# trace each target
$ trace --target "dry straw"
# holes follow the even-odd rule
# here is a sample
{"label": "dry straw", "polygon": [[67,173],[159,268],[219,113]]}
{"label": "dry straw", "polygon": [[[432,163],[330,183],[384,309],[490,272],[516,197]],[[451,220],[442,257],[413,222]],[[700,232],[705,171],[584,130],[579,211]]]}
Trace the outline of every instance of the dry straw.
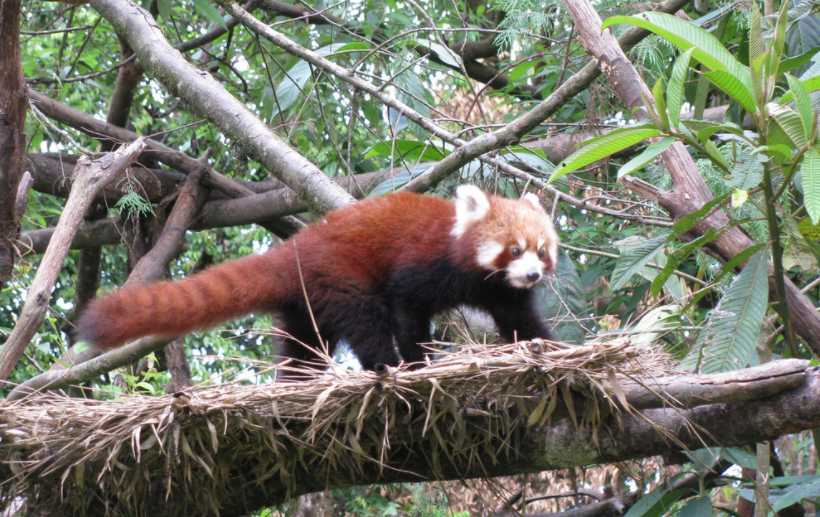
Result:
{"label": "dry straw", "polygon": [[541,342],[489,347],[466,346],[421,369],[392,371],[382,376],[371,372],[335,374],[331,372],[308,380],[280,382],[269,385],[232,384],[194,388],[182,393],[158,397],[132,396],[110,401],[76,398],[54,393],[37,394],[0,405],[0,494],[5,506],[23,506],[27,514],[148,515],[180,515],[237,514],[302,492],[322,489],[330,481],[337,486],[377,477],[384,481],[412,478],[412,472],[426,470],[441,478],[458,477],[459,468],[485,467],[501,459],[525,459],[526,451],[517,450],[515,437],[523,431],[567,416],[579,427],[595,428],[607,415],[630,409],[618,398],[612,382],[616,377],[643,378],[670,374],[670,363],[663,353],[632,346],[624,338],[577,347]]}

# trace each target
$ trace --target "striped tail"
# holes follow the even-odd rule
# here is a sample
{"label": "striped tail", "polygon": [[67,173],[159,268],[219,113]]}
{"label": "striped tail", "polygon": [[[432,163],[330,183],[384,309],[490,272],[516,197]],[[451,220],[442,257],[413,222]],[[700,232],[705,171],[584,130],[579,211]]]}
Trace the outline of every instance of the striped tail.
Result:
{"label": "striped tail", "polygon": [[146,336],[173,337],[198,329],[210,327],[225,321],[262,309],[272,309],[282,300],[287,289],[287,270],[294,266],[286,262],[284,248],[276,248],[264,255],[251,255],[215,266],[179,281],[168,281],[139,285],[128,285],[106,296],[93,300],[79,318],[76,335],[79,339],[104,348],[113,348],[134,339]]}

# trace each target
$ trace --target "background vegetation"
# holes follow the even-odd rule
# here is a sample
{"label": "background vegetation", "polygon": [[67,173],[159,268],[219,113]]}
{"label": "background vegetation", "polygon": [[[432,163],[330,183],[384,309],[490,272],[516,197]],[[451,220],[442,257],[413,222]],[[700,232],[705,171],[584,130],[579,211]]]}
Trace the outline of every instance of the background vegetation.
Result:
{"label": "background vegetation", "polygon": [[[820,304],[820,149],[817,145],[820,27],[816,4],[808,0],[774,4],[697,1],[667,15],[635,16],[664,6],[604,0],[593,6],[618,37],[632,24],[652,31],[627,53],[655,96],[639,106],[624,101],[607,77],[574,87],[589,58],[573,19],[561,3],[523,0],[466,1],[410,0],[283,4],[273,0],[250,1],[245,5],[260,21],[414,110],[404,111],[238,23],[218,3],[205,0],[143,0],[164,35],[198,69],[206,71],[293,148],[355,196],[378,196],[405,186],[466,141],[505,131],[562,87],[576,90],[557,101],[550,114],[496,147],[458,165],[456,171],[425,187],[430,194],[449,196],[456,184],[471,182],[510,197],[537,190],[555,216],[564,249],[556,278],[541,288],[544,315],[554,320],[560,339],[580,345],[590,336],[614,331],[633,333],[635,342],[660,342],[689,370],[713,373],[759,364],[779,357],[818,358],[820,340],[785,301],[789,280],[814,309]],[[148,137],[192,158],[206,156],[212,170],[258,195],[285,190],[251,149],[225,134],[212,114],[167,87],[167,79],[137,58],[106,17],[92,6],[36,0],[22,4],[20,43],[22,68],[31,100],[40,94],[95,118]],[[623,464],[470,484],[404,485],[332,491],[280,510],[294,512],[299,504],[350,515],[456,515],[489,510],[560,511],[616,496],[632,515],[753,514],[751,482],[764,454],[759,449],[724,448],[693,452],[666,462],[655,458]],[[72,321],[91,296],[123,284],[137,261],[150,249],[174,203],[176,186],[187,172],[149,155],[140,162],[152,175],[124,174],[96,201],[84,225],[97,230],[68,254],[58,276],[45,319],[8,380],[19,384],[51,368],[72,344]],[[88,382],[86,396],[115,397],[131,392],[156,394],[192,383],[270,382],[277,341],[264,314],[182,338],[184,357],[161,352]],[[14,250],[20,254],[0,293],[0,337],[10,334],[39,263],[36,232],[56,225],[67,191],[58,174],[79,155],[110,150],[117,140],[32,101],[25,122],[27,165],[35,178]],[[166,274],[178,278],[212,263],[264,250],[320,214],[303,206],[258,216],[239,201],[232,222],[208,225],[204,207]],[[770,502],[781,515],[804,515],[820,497],[816,430],[773,441],[764,471],[771,469]],[[659,154],[683,141],[714,199],[695,210],[674,211],[682,193]],[[447,340],[463,340],[465,316],[451,315],[437,322],[437,331]],[[217,214],[229,196],[205,181],[204,204]],[[720,242],[740,230],[750,241],[728,257]],[[695,492],[670,488],[679,477],[694,471],[700,482]],[[702,226],[717,210],[726,215],[721,227]],[[430,123],[462,141],[430,130]],[[531,497],[551,496],[525,506]]]}

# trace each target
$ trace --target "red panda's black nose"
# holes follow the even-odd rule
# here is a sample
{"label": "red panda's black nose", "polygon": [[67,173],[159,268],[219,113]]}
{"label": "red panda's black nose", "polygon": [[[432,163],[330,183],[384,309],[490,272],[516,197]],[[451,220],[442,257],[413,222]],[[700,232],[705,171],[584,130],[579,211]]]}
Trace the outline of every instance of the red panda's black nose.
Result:
{"label": "red panda's black nose", "polygon": [[527,280],[534,283],[540,280],[542,275],[538,272],[531,272],[527,274]]}

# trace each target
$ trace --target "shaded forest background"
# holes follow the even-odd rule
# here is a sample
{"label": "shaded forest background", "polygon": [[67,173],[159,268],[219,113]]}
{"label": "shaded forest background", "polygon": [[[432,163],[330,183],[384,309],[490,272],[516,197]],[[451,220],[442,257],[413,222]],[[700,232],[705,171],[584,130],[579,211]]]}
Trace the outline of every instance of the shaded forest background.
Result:
{"label": "shaded forest background", "polygon": [[[403,188],[447,197],[464,181],[510,197],[534,190],[554,215],[563,243],[557,277],[539,288],[542,307],[562,340],[575,345],[607,332],[629,335],[637,346],[660,342],[688,372],[718,373],[789,357],[816,361],[820,352],[820,225],[820,163],[817,134],[820,19],[811,1],[753,6],[742,2],[669,1],[658,5],[608,0],[591,5],[601,18],[663,10],[711,33],[755,77],[755,38],[782,51],[782,64],[759,74],[770,87],[750,102],[737,87],[710,72],[717,66],[698,54],[685,64],[673,39],[616,24],[612,30],[643,82],[622,80],[627,72],[613,64],[602,78],[590,51],[598,27],[583,24],[582,2],[396,0],[311,4],[250,0],[241,6],[207,1],[145,0],[146,17],[125,0],[97,0],[88,4],[2,1],[0,112],[5,113],[0,170],[0,337],[21,347],[3,347],[0,371],[10,387],[42,376],[70,354],[93,355],[82,345],[73,348],[72,324],[90,298],[128,282],[182,277],[214,263],[269,248],[329,210],[357,199]],[[771,471],[770,500],[783,515],[812,515],[820,492],[816,429],[753,447],[714,448],[672,457],[458,484],[405,484],[340,490],[307,497],[287,508],[361,515],[446,515],[450,512],[585,511],[582,515],[720,512],[751,516],[754,473]],[[142,358],[96,369],[77,395],[112,399],[129,393],[159,394],[201,384],[273,382],[277,339],[269,316],[257,315],[176,340]],[[69,193],[80,158],[107,152],[143,136],[146,151],[89,201],[65,259],[55,265],[53,288],[40,297],[41,320],[19,341],[21,311]],[[474,313],[453,313],[436,321],[437,336],[444,341],[484,341],[487,327]],[[754,110],[788,92],[798,101],[792,112],[770,120]],[[692,159],[659,155],[673,143],[683,140]],[[661,129],[638,138],[628,129],[642,120]],[[17,45],[23,81],[13,72]],[[605,64],[618,58],[597,54]]]}

